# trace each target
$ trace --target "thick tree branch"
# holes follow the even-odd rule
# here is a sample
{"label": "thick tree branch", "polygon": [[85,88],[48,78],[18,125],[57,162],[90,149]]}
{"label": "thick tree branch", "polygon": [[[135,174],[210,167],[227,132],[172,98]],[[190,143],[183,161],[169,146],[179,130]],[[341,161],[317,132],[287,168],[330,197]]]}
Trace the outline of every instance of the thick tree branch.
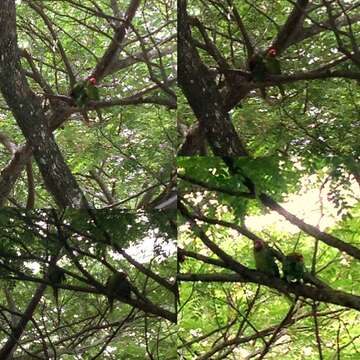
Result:
{"label": "thick tree branch", "polygon": [[246,156],[247,152],[238,135],[237,134],[228,114],[225,110],[216,84],[212,75],[206,66],[202,62],[192,42],[190,29],[187,12],[186,8],[187,4],[186,0],[180,0],[178,11],[178,48],[179,80],[179,84],[195,114],[199,122],[201,130],[205,133],[207,139],[215,155]]}
{"label": "thick tree branch", "polygon": [[116,58],[120,50],[128,29],[129,29],[132,20],[135,15],[137,9],[140,4],[141,0],[131,0],[125,16],[125,20],[117,29],[112,40],[104,54],[96,66],[96,67],[92,74],[98,81],[108,74],[109,69],[112,65]]}
{"label": "thick tree branch", "polygon": [[254,51],[254,45],[255,41],[252,38],[250,34],[247,30],[236,7],[236,4],[233,3],[233,0],[227,0],[227,1],[229,5],[232,9],[234,18],[240,30],[247,52],[247,58],[249,58],[253,55]]}
{"label": "thick tree branch", "polygon": [[[43,112],[40,101],[31,90],[27,82],[20,64],[19,51],[17,45],[15,2],[10,0],[4,0],[0,12],[0,88],[7,103],[24,135],[32,149],[37,163],[47,188],[52,195],[59,206],[81,208],[88,207],[88,203],[70,170],[64,160],[52,134],[47,125],[47,120]],[[67,189],[66,193],[63,189]]]}
{"label": "thick tree branch", "polygon": [[[277,212],[286,218],[288,221],[297,226],[306,233],[320,240],[328,245],[336,248],[341,251],[345,252],[354,257],[360,260],[360,249],[339,239],[334,236],[321,231],[314,226],[307,224],[306,223],[287,211],[269,196],[263,193],[258,195],[259,200],[266,206]],[[216,191],[235,196],[255,198],[254,196],[244,192],[222,188],[219,186],[208,185],[203,181],[199,181],[190,177],[179,174],[178,177],[213,191]],[[185,214],[188,213],[186,209]]]}
{"label": "thick tree branch", "polygon": [[239,282],[260,284],[275,289],[280,292],[286,294],[290,293],[317,301],[338,305],[350,308],[360,311],[360,296],[356,296],[345,292],[326,288],[320,288],[299,284],[290,284],[278,278],[268,276],[268,275],[262,272],[250,269],[244,266],[239,264],[239,271],[235,274],[196,274],[190,273],[177,275],[180,281],[195,282],[199,281],[204,282]]}
{"label": "thick tree branch", "polygon": [[330,246],[338,249],[360,260],[360,249],[335,237],[331,235],[321,231],[316,227],[306,223],[292,214],[286,210],[269,196],[263,193],[259,195],[259,198],[264,205],[279,213],[284,217],[291,223],[295,225],[306,233],[320,240]]}
{"label": "thick tree branch", "polygon": [[15,184],[22,172],[26,164],[28,164],[31,158],[32,153],[30,145],[24,145],[16,151],[9,162],[6,166],[0,173],[0,207],[4,207],[5,204]]}
{"label": "thick tree branch", "polygon": [[297,0],[291,13],[288,17],[285,23],[277,35],[275,39],[272,44],[273,47],[277,49],[279,53],[288,47],[289,44],[296,35],[301,32],[306,13],[306,9],[309,3],[309,0]]}

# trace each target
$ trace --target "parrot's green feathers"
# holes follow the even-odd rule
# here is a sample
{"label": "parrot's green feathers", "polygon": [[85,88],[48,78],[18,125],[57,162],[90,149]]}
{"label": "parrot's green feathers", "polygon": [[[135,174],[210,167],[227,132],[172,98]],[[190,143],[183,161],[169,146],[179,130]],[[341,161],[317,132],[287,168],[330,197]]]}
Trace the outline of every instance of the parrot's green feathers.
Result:
{"label": "parrot's green feathers", "polygon": [[106,285],[106,293],[108,300],[110,311],[111,312],[113,308],[114,300],[117,298],[124,299],[128,300],[131,299],[131,286],[127,278],[126,273],[120,272],[116,272],[110,276],[107,280]]}
{"label": "parrot's green feathers", "polygon": [[[265,64],[267,71],[268,74],[273,75],[281,75],[282,71],[281,70],[281,65],[279,60],[275,57],[274,53],[268,52],[264,59]],[[285,96],[285,92],[283,87],[280,83],[278,86],[281,94],[283,96]]]}
{"label": "parrot's green feathers", "polygon": [[268,55],[265,59],[266,68],[267,68],[269,74],[278,75],[282,74],[281,73],[281,66],[279,60],[274,57],[269,57]]}
{"label": "parrot's green feathers", "polygon": [[284,258],[283,265],[283,269],[284,279],[288,282],[298,282],[302,280],[303,280],[305,269],[303,257],[301,254],[295,253],[293,253],[288,255]]}
{"label": "parrot's green feathers", "polygon": [[66,279],[65,273],[62,269],[57,267],[53,267],[49,273],[48,278],[52,285],[53,289],[54,297],[57,304],[58,302],[58,288],[56,285],[56,284],[60,284],[64,282]]}
{"label": "parrot's green feathers", "polygon": [[88,84],[85,88],[86,93],[88,98],[91,100],[100,100],[100,96],[99,91],[97,87],[91,84]]}
{"label": "parrot's green feathers", "polygon": [[82,80],[78,82],[77,82],[74,87],[73,86],[72,92],[75,96],[81,93],[82,92],[85,85],[86,81]]}
{"label": "parrot's green feathers", "polygon": [[83,107],[87,105],[89,101],[94,100],[100,100],[100,98],[99,89],[92,83],[88,80],[82,80],[78,82],[77,82],[73,88],[70,93],[70,95],[73,99],[75,103],[78,107]]}
{"label": "parrot's green feathers", "polygon": [[251,72],[253,80],[260,82],[264,81],[266,77],[267,70],[263,57],[259,54],[255,53],[251,58],[249,62],[249,68]]}
{"label": "parrot's green feathers", "polygon": [[261,271],[275,277],[280,277],[278,266],[277,266],[273,252],[263,241],[256,240],[254,244],[254,257],[257,270]]}

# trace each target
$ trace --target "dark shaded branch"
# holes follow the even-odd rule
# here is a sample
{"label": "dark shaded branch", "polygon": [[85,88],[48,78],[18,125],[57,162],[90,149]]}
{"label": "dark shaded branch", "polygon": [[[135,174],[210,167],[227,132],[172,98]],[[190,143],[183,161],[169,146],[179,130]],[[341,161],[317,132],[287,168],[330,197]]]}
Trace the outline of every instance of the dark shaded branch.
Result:
{"label": "dark shaded branch", "polygon": [[346,253],[360,260],[360,249],[354,246],[339,239],[334,236],[321,231],[316,227],[306,223],[297,217],[286,210],[269,196],[263,193],[259,195],[259,198],[264,205],[275,211],[280,214],[284,217],[291,223],[295,225],[306,233],[320,240],[328,245]]}
{"label": "dark shaded branch", "polygon": [[26,164],[30,161],[32,153],[30,145],[23,145],[20,149],[16,151],[8,164],[2,170],[0,174],[0,207],[4,207],[5,204],[15,184],[22,172]]}
{"label": "dark shaded branch", "polygon": [[180,0],[178,10],[178,54],[179,76],[179,84],[198,120],[201,128],[205,135],[215,155],[246,156],[247,152],[238,135],[230,119],[229,115],[224,109],[224,105],[213,76],[207,67],[203,64],[197,51],[192,42],[192,38],[186,8],[187,4],[186,0]]}
{"label": "dark shaded branch", "polygon": [[26,205],[26,209],[33,209],[35,204],[35,186],[33,170],[32,163],[30,158],[26,165],[27,183],[28,193]]}
{"label": "dark shaded branch", "polygon": [[88,205],[87,201],[65,161],[47,124],[47,120],[44,113],[39,99],[32,91],[28,84],[21,65],[17,43],[15,2],[10,0],[4,0],[0,9],[0,89],[21,130],[32,149],[34,156],[47,188],[57,203],[61,207],[86,208]]}
{"label": "dark shaded branch", "polygon": [[92,74],[98,81],[108,74],[108,72],[113,63],[116,59],[116,57],[120,50],[127,31],[129,29],[132,20],[135,15],[137,9],[140,4],[141,0],[132,0],[126,12],[125,21],[118,27],[110,44],[102,57],[96,66],[96,67]]}
{"label": "dark shaded branch", "polygon": [[271,45],[276,48],[279,53],[288,47],[288,45],[291,41],[297,34],[301,32],[306,13],[306,9],[309,3],[309,0],[297,0],[291,13],[288,17],[285,23],[277,35],[275,39]]}
{"label": "dark shaded branch", "polygon": [[[269,196],[261,192],[258,197],[261,202],[266,206],[277,212],[286,218],[290,222],[298,227],[306,233],[322,241],[328,245],[346,253],[360,260],[360,249],[339,239],[334,236],[321,231],[314,226],[308,224],[298,218],[294,215],[290,213],[286,210]],[[251,194],[219,187],[206,184],[206,182],[197,180],[190,177],[179,174],[178,177],[185,180],[201,186],[210,190],[226,193],[230,195],[237,196],[255,198]]]}
{"label": "dark shaded branch", "polygon": [[278,278],[268,276],[268,275],[262,272],[250,269],[240,264],[239,265],[239,271],[235,274],[195,274],[191,273],[178,275],[178,279],[181,281],[195,282],[193,281],[210,282],[239,282],[260,284],[275,289],[280,292],[286,294],[290,293],[317,301],[338,305],[350,308],[360,311],[360,296],[357,296],[336,290],[324,288],[320,289],[315,287],[299,284],[290,284]]}
{"label": "dark shaded branch", "polygon": [[228,0],[228,4],[232,7],[233,11],[233,15],[238,26],[240,30],[247,52],[247,57],[249,58],[253,55],[254,51],[254,41],[251,37],[250,33],[247,30],[242,20],[240,15],[237,10],[236,6],[233,2],[232,0]]}

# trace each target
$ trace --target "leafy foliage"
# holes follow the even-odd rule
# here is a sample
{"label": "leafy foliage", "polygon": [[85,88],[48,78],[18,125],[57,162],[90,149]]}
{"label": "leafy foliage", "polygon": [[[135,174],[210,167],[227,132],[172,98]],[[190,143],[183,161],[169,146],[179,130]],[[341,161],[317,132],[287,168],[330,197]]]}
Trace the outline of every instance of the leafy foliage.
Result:
{"label": "leafy foliage", "polygon": [[[20,1],[17,5],[17,21],[18,41],[21,52],[21,60],[30,86],[41,102],[50,126],[54,126],[55,137],[65,159],[91,204],[99,208],[121,201],[124,207],[134,210],[141,199],[141,191],[149,186],[167,181],[173,166],[175,129],[174,111],[175,107],[174,83],[175,77],[173,66],[176,54],[176,46],[172,35],[175,31],[175,8],[172,1],[149,1],[139,7],[132,22],[132,30],[127,31],[126,37],[109,69],[97,82],[100,99],[93,95],[91,104],[86,100],[77,100],[80,109],[76,110],[69,95],[76,82],[80,84],[88,78],[102,59],[118,26],[122,24],[129,1],[101,1],[97,3],[87,0],[74,2],[62,1]],[[0,133],[17,146],[26,142],[10,111],[6,110],[4,100],[0,98],[4,110],[1,116]],[[33,166],[35,201],[34,208],[56,206],[44,185],[37,167]],[[32,190],[28,188],[27,174],[23,171],[12,194],[14,201],[25,208],[27,198]],[[0,167],[4,168],[15,155],[6,146],[0,154]],[[71,114],[64,118],[62,123],[51,123],[52,119],[67,112]],[[85,122],[83,108],[85,108],[89,123]],[[164,190],[158,184],[155,195]],[[6,145],[2,136],[0,142]]]}
{"label": "leafy foliage", "polygon": [[[180,265],[180,353],[184,358],[211,359],[330,359],[340,357],[347,359],[359,357],[358,340],[360,332],[358,311],[360,307],[359,280],[359,161],[358,143],[359,93],[359,36],[360,24],[357,10],[350,1],[329,2],[287,1],[195,1],[180,1],[181,28],[189,31],[180,37],[179,58],[183,60],[179,81],[188,102],[180,98],[180,123],[188,129],[198,128],[208,145],[203,157],[185,157],[178,159],[178,184],[180,203],[179,229]],[[279,269],[285,254],[301,253],[304,257],[306,271],[303,283],[292,284],[255,270],[253,242],[261,239],[274,250]],[[260,66],[255,70],[251,64],[254,54],[264,54],[268,48],[276,48],[281,75]],[[206,75],[207,86],[192,92],[191,79],[197,79],[200,72]],[[180,151],[183,156],[200,154],[201,142],[192,141],[189,153]],[[182,150],[193,132],[183,132]],[[185,63],[190,53],[196,60]],[[356,299],[356,306],[351,306],[348,299]],[[234,148],[227,146],[230,138]],[[240,157],[230,159],[235,152]],[[340,296],[348,300],[339,303]]]}
{"label": "leafy foliage", "polygon": [[[0,270],[1,300],[3,319],[2,327],[12,331],[6,319],[10,311],[22,313],[28,305],[29,301],[42,283],[48,284],[47,289],[40,301],[21,339],[20,344],[32,343],[26,350],[38,355],[45,352],[69,359],[74,359],[81,355],[87,358],[99,354],[105,359],[111,357],[134,359],[145,358],[149,352],[155,359],[174,358],[175,329],[167,319],[161,316],[161,309],[174,312],[174,294],[154,279],[152,273],[170,282],[174,281],[176,262],[173,231],[169,224],[169,218],[157,215],[140,215],[111,211],[95,213],[71,210],[63,212],[39,210],[26,212],[9,209],[0,212]],[[114,271],[126,272],[131,283],[145,299],[141,300],[134,293],[132,299],[140,308],[116,300],[112,313],[108,309],[106,281]],[[55,281],[53,269],[48,278],[46,274],[54,257],[58,258],[55,269],[66,277]],[[141,301],[150,301],[159,313],[155,314],[142,310]],[[52,293],[51,285],[58,294],[58,305]],[[19,355],[24,353],[20,345],[14,353]],[[3,342],[7,337],[5,332],[1,336]],[[135,264],[141,264],[150,274]],[[44,332],[48,333],[47,338],[42,337]]]}

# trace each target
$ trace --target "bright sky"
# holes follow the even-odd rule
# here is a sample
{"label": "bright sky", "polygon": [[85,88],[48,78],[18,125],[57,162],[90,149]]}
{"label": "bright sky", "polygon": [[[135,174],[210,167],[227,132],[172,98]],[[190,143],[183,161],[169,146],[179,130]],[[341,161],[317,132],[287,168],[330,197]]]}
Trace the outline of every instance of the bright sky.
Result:
{"label": "bright sky", "polygon": [[[326,184],[320,192],[319,188],[309,189],[308,185],[314,184],[316,180],[316,176],[315,175],[302,180],[302,188],[298,194],[290,195],[286,201],[280,204],[284,208],[291,213],[311,225],[319,227],[320,230],[323,230],[330,226],[334,225],[340,219],[334,206],[327,198],[330,191],[329,184]],[[297,227],[291,224],[280,215],[273,211],[265,215],[246,217],[246,224],[249,229],[260,230],[273,225],[278,231],[283,232],[295,233],[300,231]],[[354,181],[352,185],[352,190],[354,194],[359,194],[359,187]],[[349,204],[355,204],[357,199],[348,198]]]}
{"label": "bright sky", "polygon": [[[163,238],[159,237],[155,237],[155,234],[152,234],[152,236],[147,236],[143,238],[141,242],[136,245],[132,246],[126,250],[126,253],[141,263],[146,263],[152,259],[155,256],[154,251],[155,245],[161,246],[162,253],[166,254],[167,256],[171,256],[175,254],[176,250],[176,245],[175,240],[171,242],[167,243]],[[158,259],[163,260],[166,258],[164,257],[159,257],[158,255]]]}

